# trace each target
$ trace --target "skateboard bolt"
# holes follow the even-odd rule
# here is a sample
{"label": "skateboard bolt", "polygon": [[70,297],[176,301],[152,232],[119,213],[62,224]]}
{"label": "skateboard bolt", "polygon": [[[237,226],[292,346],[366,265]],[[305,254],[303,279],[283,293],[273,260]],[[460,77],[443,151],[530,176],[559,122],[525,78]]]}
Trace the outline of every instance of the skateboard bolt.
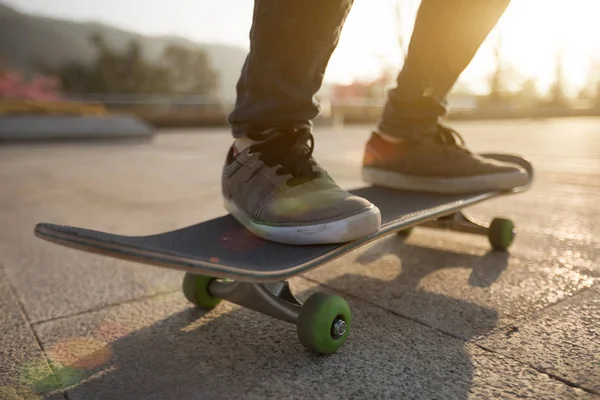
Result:
{"label": "skateboard bolt", "polygon": [[339,318],[336,318],[332,325],[331,331],[332,335],[332,337],[336,339],[341,337],[345,334],[347,326],[346,327],[346,322],[342,319],[338,317]]}

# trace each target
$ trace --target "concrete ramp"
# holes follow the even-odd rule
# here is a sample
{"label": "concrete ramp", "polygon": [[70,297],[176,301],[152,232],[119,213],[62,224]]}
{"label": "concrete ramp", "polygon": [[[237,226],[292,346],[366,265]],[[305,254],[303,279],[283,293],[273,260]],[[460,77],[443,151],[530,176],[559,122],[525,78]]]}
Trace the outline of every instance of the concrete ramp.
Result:
{"label": "concrete ramp", "polygon": [[49,139],[89,139],[150,138],[154,133],[154,128],[148,124],[134,117],[123,115],[89,116],[65,115],[54,116],[50,115],[20,115],[16,116],[0,116],[0,141],[42,140]]}

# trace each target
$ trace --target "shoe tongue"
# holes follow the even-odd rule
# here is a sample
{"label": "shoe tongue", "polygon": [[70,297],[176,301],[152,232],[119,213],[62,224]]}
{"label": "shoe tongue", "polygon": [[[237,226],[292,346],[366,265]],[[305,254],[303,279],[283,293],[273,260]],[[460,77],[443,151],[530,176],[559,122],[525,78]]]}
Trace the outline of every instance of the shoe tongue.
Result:
{"label": "shoe tongue", "polygon": [[234,141],[234,146],[235,154],[238,154],[242,152],[250,146],[255,142],[250,139],[243,137],[245,138],[239,138]]}

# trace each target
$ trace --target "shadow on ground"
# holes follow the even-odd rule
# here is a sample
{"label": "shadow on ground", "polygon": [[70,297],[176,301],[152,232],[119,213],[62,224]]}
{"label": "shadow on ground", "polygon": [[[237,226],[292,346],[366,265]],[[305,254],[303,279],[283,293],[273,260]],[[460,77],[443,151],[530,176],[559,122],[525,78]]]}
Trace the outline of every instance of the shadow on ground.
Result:
{"label": "shadow on ground", "polygon": [[[128,333],[65,367],[55,368],[55,373],[37,382],[37,391],[46,393],[66,389],[70,399],[90,398],[99,399],[229,398],[250,397],[313,397],[325,394],[348,397],[391,396],[405,398],[438,397],[463,399],[468,397],[474,376],[473,354],[468,353],[463,340],[440,332],[414,320],[427,320],[432,314],[452,317],[454,326],[470,326],[464,331],[482,334],[495,326],[499,316],[494,310],[419,289],[419,282],[427,275],[437,270],[456,266],[471,268],[470,286],[486,286],[494,282],[506,267],[507,254],[490,253],[481,258],[406,245],[398,246],[400,240],[395,239],[378,244],[355,260],[366,265],[390,252],[401,253],[408,250],[413,261],[403,265],[401,274],[391,282],[352,274],[343,275],[326,282],[329,287],[357,288],[353,295],[364,299],[364,288],[382,295],[410,298],[409,307],[418,307],[405,315],[401,307],[393,312],[351,296],[346,296],[353,310],[352,334],[345,347],[333,356],[317,356],[305,350],[298,342],[294,326],[224,302],[216,309],[208,313],[189,307],[180,293],[170,294],[161,304],[156,297],[132,308],[132,314],[120,309],[119,319],[142,318],[160,307],[179,310],[147,327]],[[302,300],[321,288],[299,278],[292,285]],[[79,334],[93,336],[96,322],[81,319]],[[425,317],[413,318],[411,312]],[[423,254],[413,258],[415,252]]]}
{"label": "shadow on ground", "polygon": [[[426,276],[438,270],[450,268],[466,268],[471,270],[468,282],[470,286],[486,288],[497,280],[508,265],[509,252],[490,251],[483,256],[462,254],[429,247],[405,244],[392,239],[378,242],[366,252],[356,259],[359,264],[367,265],[377,261],[387,254],[392,254],[403,260],[401,273],[397,279],[397,283],[402,286],[404,290],[416,290],[419,283]],[[410,253],[411,257],[403,257],[402,253]]]}

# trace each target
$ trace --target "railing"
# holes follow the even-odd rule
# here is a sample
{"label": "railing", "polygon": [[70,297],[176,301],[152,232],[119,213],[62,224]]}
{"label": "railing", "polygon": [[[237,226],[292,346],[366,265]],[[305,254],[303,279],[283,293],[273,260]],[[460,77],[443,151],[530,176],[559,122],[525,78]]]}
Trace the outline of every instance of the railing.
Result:
{"label": "railing", "polygon": [[[100,103],[108,106],[133,105],[188,106],[206,106],[215,107],[232,108],[234,103],[234,99],[224,99],[213,96],[191,95],[135,94],[121,94],[117,93],[107,94],[100,93],[96,94],[76,94],[68,93],[63,95],[64,99],[86,103]],[[355,108],[368,107],[383,107],[386,99],[383,97],[376,97],[372,98],[364,97],[331,98],[323,96],[318,96],[321,106],[330,107],[351,107]],[[474,109],[476,106],[476,100],[475,96],[450,97],[450,108],[457,109]]]}
{"label": "railing", "polygon": [[167,104],[178,105],[208,105],[212,106],[219,105],[224,105],[228,103],[214,96],[190,95],[173,95],[151,94],[121,94],[117,93],[81,94],[66,93],[61,96],[68,100],[76,101],[86,103],[101,103],[107,105],[163,105]]}
{"label": "railing", "polygon": [[[144,94],[77,94],[72,93],[62,95],[63,100],[76,102],[83,108],[98,106],[110,113],[134,115],[156,126],[164,127],[171,126],[206,126],[223,125],[234,106],[234,99],[224,99],[213,96]],[[593,101],[578,105],[574,103],[567,107],[549,105],[533,108],[511,105],[490,105],[478,106],[478,99],[473,96],[451,96],[449,100],[450,118],[463,118],[467,119],[496,118],[540,117],[586,115],[600,115],[600,104],[594,105]],[[363,98],[359,97],[338,99],[321,96],[319,100],[321,105],[321,113],[316,122],[325,123],[371,123],[379,119],[386,99],[382,97],[374,98]],[[49,105],[45,108],[59,112],[56,107]]]}

